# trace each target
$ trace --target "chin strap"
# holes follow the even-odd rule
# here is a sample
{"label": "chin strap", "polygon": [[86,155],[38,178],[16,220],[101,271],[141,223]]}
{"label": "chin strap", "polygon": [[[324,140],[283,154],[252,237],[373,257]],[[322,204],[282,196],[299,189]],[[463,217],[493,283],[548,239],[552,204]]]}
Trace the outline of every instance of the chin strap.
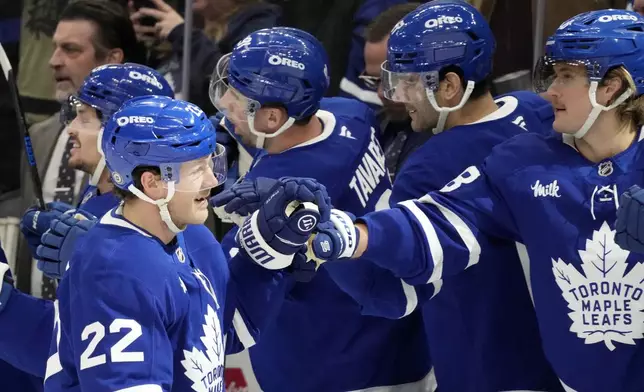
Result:
{"label": "chin strap", "polygon": [[160,215],[163,222],[168,226],[169,230],[175,234],[177,234],[183,231],[183,229],[178,228],[172,220],[168,209],[168,205],[175,193],[175,183],[176,182],[172,181],[167,182],[168,188],[168,192],[166,197],[158,200],[153,200],[142,192],[141,190],[137,189],[134,185],[130,185],[127,189],[140,199],[149,203],[157,205],[160,211]]}
{"label": "chin strap", "polygon": [[465,91],[461,100],[457,106],[453,107],[443,107],[439,106],[435,98],[434,91],[428,88],[425,88],[426,95],[429,101],[432,106],[439,114],[438,121],[436,127],[432,131],[435,135],[443,131],[446,121],[448,117],[449,113],[453,112],[462,108],[468,100],[475,86],[475,82],[470,80],[467,84]]}
{"label": "chin strap", "polygon": [[274,133],[270,134],[262,133],[257,131],[254,126],[255,114],[255,110],[247,115],[247,119],[250,132],[257,137],[255,147],[259,149],[264,149],[264,142],[266,138],[273,138],[278,136],[284,132],[294,124],[295,120],[293,117],[289,117],[287,121]]}
{"label": "chin strap", "polygon": [[598,82],[593,80],[590,84],[589,93],[589,99],[592,106],[592,109],[585,122],[578,131],[574,133],[574,137],[579,139],[584,137],[601,113],[602,112],[612,110],[621,104],[632,95],[633,91],[631,88],[628,89],[613,102],[610,106],[599,105],[596,100],[596,93],[598,86]]}
{"label": "chin strap", "polygon": [[89,180],[89,184],[96,187],[104,170],[106,165],[104,154],[102,148],[101,143],[104,127],[101,127],[97,138],[97,150],[101,157]]}

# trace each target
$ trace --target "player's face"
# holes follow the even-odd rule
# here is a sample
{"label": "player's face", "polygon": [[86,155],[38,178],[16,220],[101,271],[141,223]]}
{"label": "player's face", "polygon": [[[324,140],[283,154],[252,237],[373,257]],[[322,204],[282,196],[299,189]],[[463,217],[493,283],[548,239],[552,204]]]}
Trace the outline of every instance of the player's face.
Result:
{"label": "player's face", "polygon": [[70,140],[73,145],[68,163],[70,167],[89,173],[93,172],[101,158],[97,148],[98,137],[101,126],[97,111],[90,106],[83,104],[79,104],[76,109],[77,115],[67,128]]}
{"label": "player's face", "polygon": [[[419,132],[428,131],[434,128],[438,122],[438,113],[431,105],[426,94],[425,87],[419,83],[409,88],[409,96],[414,97],[415,98],[404,104],[411,119],[411,126],[414,132]],[[436,94],[436,98],[439,104],[441,103],[437,92]]]}
{"label": "player's face", "polygon": [[365,43],[364,53],[365,61],[365,70],[363,78],[367,87],[375,90],[383,104],[384,109],[392,121],[406,121],[409,117],[405,105],[388,99],[384,95],[383,88],[381,82],[381,66],[386,59],[388,36],[381,41],[375,43],[369,42]]}
{"label": "player's face", "polygon": [[88,76],[92,69],[105,63],[98,57],[93,44],[93,38],[96,28],[91,22],[82,20],[59,21],[53,37],[54,51],[50,59],[49,64],[54,73],[56,93],[56,99],[60,102],[64,102],[68,96],[75,93],[80,87],[84,79]]}
{"label": "player's face", "polygon": [[553,79],[546,93],[553,106],[555,113],[555,118],[553,126],[556,132],[573,134],[581,128],[592,110],[592,106],[588,95],[589,85],[585,67],[581,65],[562,64],[554,64],[554,74]]}
{"label": "player's face", "polygon": [[210,190],[218,185],[218,181],[214,173],[212,156],[208,156],[200,159],[183,163],[180,169],[180,181],[175,185],[176,189],[175,193],[168,206],[173,221],[177,226],[182,227],[189,224],[203,224],[207,218]]}

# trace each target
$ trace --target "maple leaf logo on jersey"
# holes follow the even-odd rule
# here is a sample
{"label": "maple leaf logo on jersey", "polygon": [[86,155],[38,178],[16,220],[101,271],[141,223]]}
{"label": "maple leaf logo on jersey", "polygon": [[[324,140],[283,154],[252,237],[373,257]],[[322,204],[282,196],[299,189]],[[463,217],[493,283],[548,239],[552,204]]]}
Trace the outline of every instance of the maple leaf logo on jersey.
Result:
{"label": "maple leaf logo on jersey", "polygon": [[193,381],[192,390],[200,392],[209,392],[224,391],[224,380],[223,376],[224,368],[224,348],[219,320],[218,316],[211,306],[207,304],[207,312],[204,317],[205,321],[203,325],[203,329],[204,335],[200,338],[206,349],[206,353],[193,347],[192,351],[183,350],[185,359],[180,362],[184,367],[186,376]]}
{"label": "maple leaf logo on jersey", "polygon": [[580,273],[574,266],[559,259],[552,259],[554,275],[570,310],[569,316],[573,321],[570,331],[585,339],[585,344],[593,344],[603,342],[610,351],[616,350],[615,342],[634,345],[636,339],[644,339],[644,303],[641,302],[644,291],[644,263],[638,263],[626,274],[627,260],[630,252],[622,249],[614,242],[614,232],[605,221],[599,230],[593,232],[592,239],[586,240],[586,250],[579,250],[584,275]]}

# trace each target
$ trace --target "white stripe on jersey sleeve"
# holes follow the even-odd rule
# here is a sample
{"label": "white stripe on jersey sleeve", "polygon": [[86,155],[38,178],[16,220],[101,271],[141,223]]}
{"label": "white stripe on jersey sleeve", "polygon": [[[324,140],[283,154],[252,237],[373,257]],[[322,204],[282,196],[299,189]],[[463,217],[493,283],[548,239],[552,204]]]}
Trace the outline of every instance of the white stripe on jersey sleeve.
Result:
{"label": "white stripe on jersey sleeve", "polygon": [[116,390],[113,392],[163,392],[162,388],[160,385],[154,384],[143,384],[145,385],[141,385],[130,387],[123,389]]}
{"label": "white stripe on jersey sleeve", "polygon": [[432,261],[434,265],[431,276],[427,283],[430,283],[437,280],[442,279],[443,259],[443,251],[441,243],[432,224],[428,218],[412,200],[409,200],[399,203],[399,204],[408,210],[420,224],[429,249],[431,253]]}
{"label": "white stripe on jersey sleeve", "polygon": [[247,349],[255,345],[256,343],[247,326],[243,318],[237,309],[235,310],[232,322],[238,339],[242,344],[245,349]]}

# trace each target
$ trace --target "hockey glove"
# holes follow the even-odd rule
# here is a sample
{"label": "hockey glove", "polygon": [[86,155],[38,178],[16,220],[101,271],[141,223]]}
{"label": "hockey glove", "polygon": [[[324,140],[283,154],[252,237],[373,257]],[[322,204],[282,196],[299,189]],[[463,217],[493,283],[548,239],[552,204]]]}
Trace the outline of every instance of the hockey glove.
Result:
{"label": "hockey glove", "polygon": [[617,212],[615,241],[621,248],[637,253],[644,254],[644,190],[638,186],[634,185],[627,190],[620,198],[619,207]]}
{"label": "hockey glove", "polygon": [[355,218],[352,214],[332,208],[330,216],[330,220],[319,224],[316,230],[317,234],[311,239],[307,256],[320,264],[330,260],[334,260],[350,258],[354,255],[360,238],[359,233],[354,224]]}
{"label": "hockey glove", "polygon": [[37,248],[38,267],[46,276],[56,279],[61,279],[67,268],[73,252],[76,248],[79,240],[97,223],[97,218],[90,214],[81,210],[73,210],[52,221],[51,228],[42,236],[41,240],[42,244]]}
{"label": "hockey glove", "polygon": [[50,227],[52,220],[57,218],[64,213],[75,208],[74,207],[65,203],[54,202],[46,204],[47,210],[43,211],[37,207],[31,207],[22,216],[20,224],[20,229],[26,240],[32,255],[36,255],[37,248],[40,244],[41,237]]}
{"label": "hockey glove", "polygon": [[[266,268],[272,270],[286,268],[293,263],[294,255],[299,252],[306,252],[306,242],[319,221],[329,217],[329,207],[326,192],[320,192],[316,195],[301,184],[301,179],[291,179],[285,178],[277,181],[267,194],[268,198],[260,194],[260,199],[264,200],[259,209],[252,214],[243,224],[237,234],[237,241],[245,252],[252,260]],[[321,203],[316,205],[312,202]]]}
{"label": "hockey glove", "polygon": [[14,289],[13,286],[13,279],[7,260],[4,250],[0,247],[0,273],[2,276],[2,284],[0,287],[0,313],[4,309]]}
{"label": "hockey glove", "polygon": [[230,220],[241,227],[244,219],[259,208],[262,203],[267,199],[274,186],[279,183],[283,184],[288,197],[303,202],[312,202],[319,206],[328,206],[328,208],[322,208],[320,212],[325,216],[330,207],[330,200],[323,185],[312,179],[283,177],[278,180],[260,177],[254,180],[245,180],[234,185],[229,189],[215,196],[211,200],[215,213],[223,220]]}

